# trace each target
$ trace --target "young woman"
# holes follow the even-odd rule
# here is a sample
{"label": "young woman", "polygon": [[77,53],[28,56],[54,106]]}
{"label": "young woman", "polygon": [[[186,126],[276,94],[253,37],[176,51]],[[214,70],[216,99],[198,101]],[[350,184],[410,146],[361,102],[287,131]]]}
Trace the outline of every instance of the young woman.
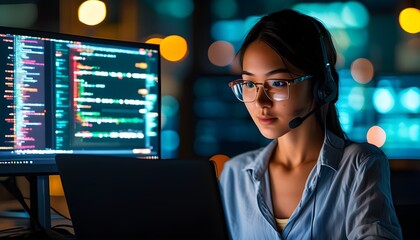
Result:
{"label": "young woman", "polygon": [[265,147],[236,156],[225,163],[220,179],[222,195],[231,239],[402,239],[402,233],[393,205],[390,186],[390,173],[388,159],[380,149],[368,143],[355,143],[348,140],[340,125],[334,103],[338,96],[338,75],[334,66],[336,59],[336,53],[329,33],[321,23],[315,19],[292,10],[282,10],[263,17],[249,32],[239,52],[239,57],[242,68],[242,79],[236,80],[229,84],[237,98],[244,103],[249,113],[263,136],[274,140]]}

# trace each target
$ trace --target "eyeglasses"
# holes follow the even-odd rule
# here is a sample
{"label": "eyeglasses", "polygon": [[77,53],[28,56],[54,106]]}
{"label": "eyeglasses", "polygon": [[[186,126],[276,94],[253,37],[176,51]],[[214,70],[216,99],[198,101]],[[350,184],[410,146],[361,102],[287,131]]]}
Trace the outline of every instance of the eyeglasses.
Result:
{"label": "eyeglasses", "polygon": [[270,100],[275,101],[280,101],[285,100],[289,98],[289,85],[302,82],[313,77],[309,75],[305,75],[292,79],[268,79],[261,83],[257,83],[250,81],[241,79],[235,80],[229,83],[229,87],[230,87],[237,98],[239,100],[246,103],[255,101],[259,89],[258,85],[261,85],[266,95]]}

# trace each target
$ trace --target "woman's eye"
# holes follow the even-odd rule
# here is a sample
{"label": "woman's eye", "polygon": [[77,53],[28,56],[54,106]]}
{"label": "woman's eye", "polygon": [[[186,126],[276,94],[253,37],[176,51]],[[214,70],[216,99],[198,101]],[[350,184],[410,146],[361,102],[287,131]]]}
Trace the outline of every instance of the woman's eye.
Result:
{"label": "woman's eye", "polygon": [[248,82],[250,81],[246,82],[245,81],[244,85],[249,88],[253,88],[255,86],[253,82]]}
{"label": "woman's eye", "polygon": [[282,87],[287,85],[287,83],[283,81],[277,80],[270,80],[269,83],[270,86],[275,87]]}

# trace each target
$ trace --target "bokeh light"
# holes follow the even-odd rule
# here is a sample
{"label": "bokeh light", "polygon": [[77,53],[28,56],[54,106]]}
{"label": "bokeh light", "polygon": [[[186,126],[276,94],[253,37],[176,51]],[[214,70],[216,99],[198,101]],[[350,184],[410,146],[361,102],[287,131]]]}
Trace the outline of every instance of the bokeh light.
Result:
{"label": "bokeh light", "polygon": [[163,96],[161,101],[162,103],[162,113],[169,117],[173,117],[177,115],[179,110],[179,104],[178,100],[174,97],[169,95],[165,96]]}
{"label": "bokeh light", "polygon": [[351,74],[354,80],[359,83],[364,84],[365,84],[371,81],[374,75],[374,69],[373,65],[370,60],[363,58],[358,58],[352,62],[350,69],[351,70]]}
{"label": "bokeh light", "polygon": [[348,96],[348,105],[353,109],[356,111],[360,111],[363,107],[365,103],[365,96],[364,89],[361,87],[354,87],[350,90],[350,94]]}
{"label": "bokeh light", "polygon": [[177,131],[171,130],[162,130],[161,133],[161,142],[164,144],[161,144],[162,155],[164,154],[168,154],[172,152],[177,150],[179,147],[180,142],[179,133],[178,135]]}
{"label": "bokeh light", "polygon": [[193,14],[194,8],[194,2],[191,0],[158,0],[156,6],[155,4],[157,10],[159,13],[167,15],[178,18],[184,18],[188,17]]}
{"label": "bokeh light", "polygon": [[235,57],[235,51],[233,46],[231,43],[224,41],[217,41],[213,43],[209,46],[208,53],[208,57],[210,62],[215,65],[220,67],[227,66],[232,63]]}
{"label": "bokeh light", "polygon": [[420,138],[420,126],[417,122],[416,124],[412,124],[409,128],[408,135],[410,140],[413,141],[419,142]]}
{"label": "bokeh light", "polygon": [[163,38],[157,37],[152,37],[153,38],[149,38],[147,41],[146,39],[146,43],[155,44],[159,44],[157,45],[161,44],[162,40],[163,42]]}
{"label": "bokeh light", "polygon": [[353,117],[349,112],[345,111],[339,111],[339,120],[341,124],[343,129],[345,132],[349,132],[351,131],[353,127],[353,123],[354,121]]}
{"label": "bokeh light", "polygon": [[386,140],[386,134],[384,130],[380,127],[378,126],[374,126],[370,128],[367,133],[367,142],[377,146],[378,147],[382,147],[384,144]]}
{"label": "bokeh light", "polygon": [[246,18],[243,24],[243,32],[244,34],[248,33],[255,24],[260,20],[262,16],[250,16]]}
{"label": "bokeh light", "polygon": [[242,72],[242,68],[240,63],[239,58],[236,54],[235,57],[230,65],[230,72],[235,75],[240,75]]}
{"label": "bokeh light", "polygon": [[345,64],[345,57],[342,53],[338,52],[337,53],[337,58],[336,63],[335,65],[337,69],[339,69],[344,68]]}
{"label": "bokeh light", "polygon": [[298,11],[309,15],[314,17],[318,19],[325,24],[327,28],[332,29],[355,29],[366,28],[369,22],[370,18],[369,12],[368,12],[366,7],[362,3],[355,1],[350,1],[346,2],[341,2],[319,3],[299,3],[293,6],[292,8]]}
{"label": "bokeh light", "polygon": [[241,41],[244,36],[244,21],[242,20],[221,20],[214,22],[211,26],[211,35],[214,40],[221,40],[233,42],[234,41]]}
{"label": "bokeh light", "polygon": [[343,4],[341,13],[342,19],[346,26],[356,28],[366,28],[369,22],[369,14],[365,6],[359,2],[355,1],[344,2]]}
{"label": "bokeh light", "polygon": [[101,1],[97,0],[88,0],[84,2],[79,6],[78,13],[79,21],[80,21],[85,24],[91,26],[96,25],[100,23],[105,19],[107,12],[105,3]]}
{"label": "bokeh light", "polygon": [[187,42],[183,37],[176,35],[171,35],[166,37],[161,41],[160,46],[161,53],[162,57],[169,61],[170,61],[174,62],[179,61],[185,57],[188,51],[188,47]]}
{"label": "bokeh light", "polygon": [[400,101],[402,106],[407,110],[412,113],[419,113],[420,111],[420,92],[419,88],[415,87],[411,87],[401,91],[399,94],[400,96]]}
{"label": "bokeh light", "polygon": [[420,10],[416,8],[405,8],[400,12],[399,17],[399,23],[402,29],[407,32],[413,34],[420,32]]}
{"label": "bokeh light", "polygon": [[[348,31],[341,29],[337,29],[333,31],[331,31],[331,33],[334,41],[335,39],[334,43],[338,50],[339,49],[348,49],[352,44],[352,40],[350,36]],[[343,55],[343,58],[345,58],[348,56]]]}
{"label": "bokeh light", "polygon": [[390,88],[377,88],[374,90],[373,97],[373,104],[375,109],[380,113],[386,113],[390,112],[393,108],[395,104],[395,98],[393,93],[392,93]]}

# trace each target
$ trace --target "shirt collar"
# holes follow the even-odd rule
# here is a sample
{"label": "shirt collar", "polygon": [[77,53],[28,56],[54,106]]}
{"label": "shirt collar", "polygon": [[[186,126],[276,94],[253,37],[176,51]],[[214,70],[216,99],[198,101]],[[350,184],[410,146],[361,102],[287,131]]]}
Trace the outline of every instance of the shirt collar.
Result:
{"label": "shirt collar", "polygon": [[337,170],[340,162],[342,158],[343,152],[345,145],[345,140],[339,137],[333,133],[327,130],[325,136],[323,145],[321,149],[320,154],[318,161],[321,165],[324,165],[329,167],[335,170]]}
{"label": "shirt collar", "polygon": [[[320,152],[320,155],[318,159],[318,164],[327,166],[337,171],[337,169],[342,157],[345,144],[344,140],[328,130],[327,130],[325,134],[324,142]],[[268,168],[269,161],[272,154],[277,144],[277,139],[272,141],[258,153],[254,160],[245,165],[243,169],[245,171],[250,171],[251,175],[255,180],[260,181]]]}
{"label": "shirt collar", "polygon": [[277,139],[276,139],[272,141],[258,153],[256,157],[246,165],[244,166],[243,170],[245,171],[249,171],[251,175],[255,180],[260,181],[264,175],[264,174],[268,168],[268,166],[272,153],[277,145]]}

